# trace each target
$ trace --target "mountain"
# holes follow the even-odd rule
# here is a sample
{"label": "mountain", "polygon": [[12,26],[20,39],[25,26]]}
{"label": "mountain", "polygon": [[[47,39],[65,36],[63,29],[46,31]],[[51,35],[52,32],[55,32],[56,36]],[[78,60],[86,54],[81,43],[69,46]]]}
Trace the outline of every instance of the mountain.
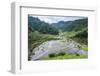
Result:
{"label": "mountain", "polygon": [[64,31],[62,32],[69,31],[79,31],[83,29],[83,28],[87,28],[88,26],[88,19],[86,18],[84,19],[80,19],[72,21],[61,21],[57,23],[53,23],[52,25],[57,27],[58,29]]}
{"label": "mountain", "polygon": [[28,26],[29,32],[32,32],[37,31],[44,34],[58,34],[59,33],[58,29],[54,26],[50,25],[50,24],[40,20],[40,19],[35,17],[29,16],[28,17]]}
{"label": "mountain", "polygon": [[87,29],[88,25],[88,19],[87,18],[75,20],[73,21],[58,21],[60,22],[50,24],[40,20],[39,18],[31,16],[28,16],[28,24],[29,32],[32,32],[37,31],[44,34],[58,34],[60,29],[62,32],[70,32],[74,31],[72,32],[76,31],[74,32],[80,31],[84,29]]}

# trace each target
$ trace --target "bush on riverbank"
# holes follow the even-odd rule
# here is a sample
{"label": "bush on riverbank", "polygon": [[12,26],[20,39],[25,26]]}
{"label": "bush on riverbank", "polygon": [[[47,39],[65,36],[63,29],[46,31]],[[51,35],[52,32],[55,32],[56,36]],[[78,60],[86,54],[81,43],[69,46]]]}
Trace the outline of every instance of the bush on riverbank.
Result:
{"label": "bush on riverbank", "polygon": [[49,54],[47,58],[43,58],[43,60],[53,60],[66,59],[81,59],[86,58],[88,57],[84,55],[74,54],[67,54],[64,52],[60,52],[58,53],[53,53]]}

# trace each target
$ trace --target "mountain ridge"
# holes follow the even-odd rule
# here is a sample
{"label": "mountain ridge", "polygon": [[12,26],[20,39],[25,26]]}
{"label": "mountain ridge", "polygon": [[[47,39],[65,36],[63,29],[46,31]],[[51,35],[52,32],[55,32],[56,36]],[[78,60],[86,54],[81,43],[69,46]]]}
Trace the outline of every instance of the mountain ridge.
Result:
{"label": "mountain ridge", "polygon": [[28,25],[29,31],[36,31],[44,33],[54,34],[58,34],[59,30],[63,31],[61,32],[65,32],[68,31],[66,32],[75,31],[79,31],[85,28],[87,28],[88,24],[88,19],[87,18],[74,20],[72,21],[58,21],[60,22],[50,24],[40,20],[38,17],[28,16]]}

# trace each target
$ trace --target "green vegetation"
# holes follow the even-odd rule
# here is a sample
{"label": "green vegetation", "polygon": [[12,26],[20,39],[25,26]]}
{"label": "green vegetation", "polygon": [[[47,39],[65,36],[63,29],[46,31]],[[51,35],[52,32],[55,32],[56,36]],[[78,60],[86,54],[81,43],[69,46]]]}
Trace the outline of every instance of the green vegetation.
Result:
{"label": "green vegetation", "polygon": [[51,53],[47,56],[49,56],[49,58],[53,58],[59,56],[63,56],[67,53],[63,52],[58,52],[60,53]]}
{"label": "green vegetation", "polygon": [[63,52],[60,52],[56,55],[59,56],[63,56],[67,53]]}
{"label": "green vegetation", "polygon": [[86,58],[88,57],[84,55],[74,54],[70,54],[58,55],[55,53],[52,54],[55,56],[51,57],[43,58],[43,60],[55,60],[59,59],[57,60],[62,59],[81,59]]}
{"label": "green vegetation", "polygon": [[77,33],[75,36],[71,37],[72,39],[79,43],[87,45],[88,43],[88,38],[87,40],[88,36],[87,29],[86,29],[84,30],[83,30]]}
{"label": "green vegetation", "polygon": [[88,47],[82,47],[81,49],[85,51],[88,51]]}
{"label": "green vegetation", "polygon": [[32,32],[37,31],[43,34],[50,34],[57,35],[59,33],[58,29],[54,26],[50,25],[50,24],[43,21],[41,21],[37,18],[30,16],[28,16],[28,26],[29,32]]}
{"label": "green vegetation", "polygon": [[33,32],[29,32],[28,36],[28,40],[29,48],[30,48],[38,47],[36,46],[46,41],[53,40],[57,40],[57,38],[53,35],[45,34],[41,34],[37,31]]}
{"label": "green vegetation", "polygon": [[83,29],[88,27],[88,19],[86,18],[84,19],[80,19],[73,21],[59,21],[58,23],[54,23],[51,25],[55,26],[60,30],[62,30],[62,32],[73,32],[71,31],[75,32],[83,30]]}
{"label": "green vegetation", "polygon": [[56,54],[54,53],[50,53],[52,54],[49,54],[50,59],[51,58],[56,57]]}
{"label": "green vegetation", "polygon": [[69,32],[63,32],[62,35],[63,37],[72,39],[73,40],[83,45],[87,45],[88,43],[88,35],[87,28],[85,28],[81,30],[76,32],[75,31]]}

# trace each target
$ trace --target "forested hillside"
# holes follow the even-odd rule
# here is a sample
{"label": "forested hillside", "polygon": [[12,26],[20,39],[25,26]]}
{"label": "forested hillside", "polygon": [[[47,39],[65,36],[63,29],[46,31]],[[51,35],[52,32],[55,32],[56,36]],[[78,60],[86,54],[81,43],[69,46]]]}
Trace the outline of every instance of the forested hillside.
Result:
{"label": "forested hillside", "polygon": [[65,32],[68,31],[66,32],[75,31],[79,31],[83,29],[88,27],[88,19],[87,18],[85,19],[81,19],[73,21],[58,21],[60,22],[50,24],[43,21],[41,21],[37,18],[36,17],[28,16],[28,26],[29,24],[28,28],[29,26],[29,31],[33,31],[31,32],[36,31],[38,31],[44,33],[54,34],[58,34],[59,30],[63,31],[61,32]]}
{"label": "forested hillside", "polygon": [[88,19],[87,18],[85,19],[80,19],[73,21],[61,21],[57,23],[53,23],[52,25],[57,27],[58,29],[64,31],[62,32],[68,31],[66,32],[75,31],[79,31],[83,29],[88,27]]}
{"label": "forested hillside", "polygon": [[37,18],[30,16],[28,16],[28,24],[29,32],[32,32],[37,31],[44,34],[58,34],[59,32],[57,28],[55,27],[57,26],[53,26],[48,23],[47,23],[43,21],[41,21]]}

